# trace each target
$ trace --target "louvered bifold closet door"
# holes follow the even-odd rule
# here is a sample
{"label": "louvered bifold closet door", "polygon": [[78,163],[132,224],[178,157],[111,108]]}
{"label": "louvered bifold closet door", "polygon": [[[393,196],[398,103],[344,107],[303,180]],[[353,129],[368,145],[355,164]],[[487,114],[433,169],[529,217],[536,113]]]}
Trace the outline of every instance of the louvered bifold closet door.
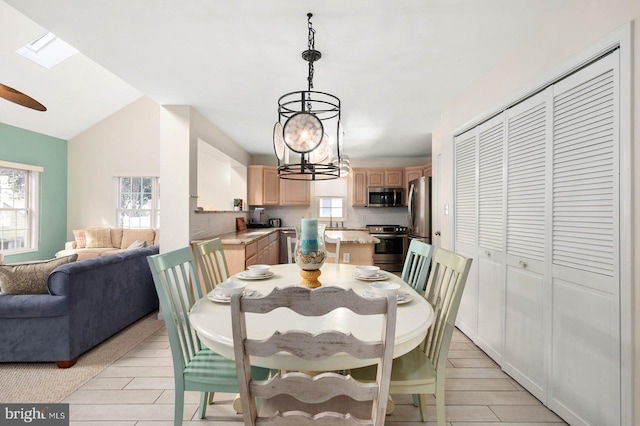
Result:
{"label": "louvered bifold closet door", "polygon": [[455,138],[456,169],[455,172],[455,202],[456,200],[455,219],[456,224],[455,231],[456,243],[468,244],[473,246],[477,244],[477,172],[476,167],[477,131],[474,129]]}
{"label": "louvered bifold closet door", "polygon": [[[477,129],[474,128],[454,138],[455,151],[455,251],[464,257],[477,258],[477,212],[478,194],[477,181]],[[456,325],[471,338],[474,339],[477,333],[477,265],[475,261],[471,267],[460,303],[456,321]]]}
{"label": "louvered bifold closet door", "polygon": [[497,362],[501,363],[504,348],[505,294],[504,269],[504,144],[505,138],[504,117],[506,116],[502,113],[478,126],[479,142],[478,170],[479,168],[478,211],[478,330],[476,343]]}
{"label": "louvered bifold closet door", "polygon": [[545,331],[548,324],[545,306],[546,297],[548,293],[546,276],[547,216],[547,151],[551,141],[551,89],[547,89],[507,110],[507,129],[506,242],[506,279],[505,352],[503,369],[539,399],[545,402],[547,385],[547,361],[548,335]]}
{"label": "louvered bifold closet door", "polygon": [[619,213],[619,96],[618,55],[617,51],[554,85],[553,115],[552,298],[552,343],[550,407],[566,416],[570,423],[604,426],[619,424],[620,420]]}

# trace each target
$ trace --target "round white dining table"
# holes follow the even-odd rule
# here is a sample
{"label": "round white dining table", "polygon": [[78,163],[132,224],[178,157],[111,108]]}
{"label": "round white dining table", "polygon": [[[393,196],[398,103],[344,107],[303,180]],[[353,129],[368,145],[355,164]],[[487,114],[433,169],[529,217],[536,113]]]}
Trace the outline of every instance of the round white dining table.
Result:
{"label": "round white dining table", "polygon": [[[349,331],[355,336],[364,340],[379,340],[382,318],[378,316],[364,320],[347,309],[341,308],[321,317],[304,317],[282,307],[267,314],[262,314],[258,317],[253,314],[246,314],[248,337],[252,339],[267,338],[277,330],[282,331],[294,329],[315,333],[327,330]],[[400,292],[410,293],[410,302],[398,303],[394,349],[394,358],[409,352],[423,341],[434,317],[434,313],[430,304],[399,277],[392,273],[380,271],[387,275],[386,281],[396,282],[401,285]],[[215,352],[230,359],[234,359],[230,304],[223,302],[213,301],[205,296],[194,304],[189,315],[190,322],[203,344]],[[280,353],[266,358],[251,358],[252,365],[269,368],[285,370],[325,371],[349,369],[374,364],[376,360],[356,359],[344,354],[338,354],[321,360],[302,360],[289,354]],[[356,266],[347,264],[323,264],[319,280],[323,286],[336,286],[344,288],[351,288],[358,294],[368,291],[370,282],[355,278]],[[246,291],[255,290],[264,295],[268,294],[273,288],[299,285],[301,278],[299,274],[300,268],[295,264],[273,265],[270,270],[274,273],[270,278],[264,279],[244,280],[247,284]],[[240,279],[237,275],[232,279]]]}

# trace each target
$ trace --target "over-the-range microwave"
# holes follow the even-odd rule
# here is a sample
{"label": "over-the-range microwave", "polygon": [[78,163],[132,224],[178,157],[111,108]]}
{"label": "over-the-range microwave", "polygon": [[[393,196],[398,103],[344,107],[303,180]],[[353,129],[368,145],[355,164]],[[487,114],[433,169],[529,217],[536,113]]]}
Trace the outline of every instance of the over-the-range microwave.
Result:
{"label": "over-the-range microwave", "polygon": [[368,187],[367,207],[396,207],[404,205],[404,188],[386,188]]}

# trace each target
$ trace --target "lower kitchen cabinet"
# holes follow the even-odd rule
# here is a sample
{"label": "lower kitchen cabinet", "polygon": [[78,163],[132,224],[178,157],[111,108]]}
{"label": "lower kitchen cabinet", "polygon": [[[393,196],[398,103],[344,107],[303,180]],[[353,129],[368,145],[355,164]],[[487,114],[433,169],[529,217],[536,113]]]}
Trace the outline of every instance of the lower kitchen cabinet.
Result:
{"label": "lower kitchen cabinet", "polygon": [[247,244],[224,244],[223,246],[230,276],[243,271],[250,265],[257,264],[265,264],[274,265],[279,263],[279,232],[273,232]]}
{"label": "lower kitchen cabinet", "polygon": [[[347,242],[341,242],[339,263],[347,263],[355,265],[373,265],[374,244],[351,243]],[[326,247],[328,251],[335,252],[335,244],[326,243]],[[326,260],[326,263],[336,263],[333,258]],[[346,253],[349,261],[350,262],[344,262]]]}

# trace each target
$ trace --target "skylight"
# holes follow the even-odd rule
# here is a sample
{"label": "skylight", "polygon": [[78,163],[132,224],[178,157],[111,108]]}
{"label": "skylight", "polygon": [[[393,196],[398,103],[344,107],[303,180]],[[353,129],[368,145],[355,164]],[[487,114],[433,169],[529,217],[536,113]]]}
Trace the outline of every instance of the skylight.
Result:
{"label": "skylight", "polygon": [[34,40],[22,47],[16,50],[17,53],[48,69],[50,69],[78,52],[77,50],[50,32]]}

